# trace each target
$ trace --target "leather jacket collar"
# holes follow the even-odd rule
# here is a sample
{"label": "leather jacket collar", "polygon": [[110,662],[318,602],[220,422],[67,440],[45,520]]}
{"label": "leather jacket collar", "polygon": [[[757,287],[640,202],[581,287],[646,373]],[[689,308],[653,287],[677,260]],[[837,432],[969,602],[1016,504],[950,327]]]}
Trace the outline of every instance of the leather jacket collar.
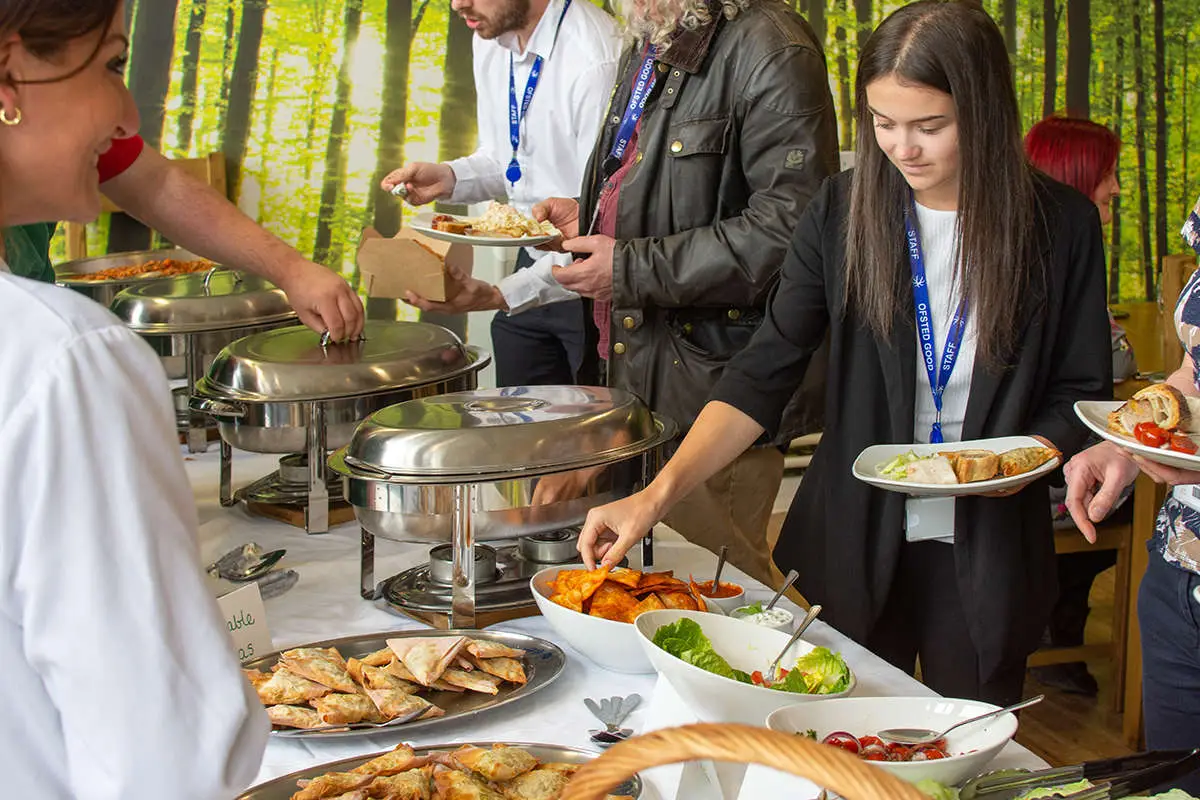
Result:
{"label": "leather jacket collar", "polygon": [[701,67],[724,17],[720,0],[709,0],[708,5],[712,21],[704,26],[695,30],[681,29],[675,37],[666,51],[659,57],[659,61],[672,67],[694,74],[698,73]]}

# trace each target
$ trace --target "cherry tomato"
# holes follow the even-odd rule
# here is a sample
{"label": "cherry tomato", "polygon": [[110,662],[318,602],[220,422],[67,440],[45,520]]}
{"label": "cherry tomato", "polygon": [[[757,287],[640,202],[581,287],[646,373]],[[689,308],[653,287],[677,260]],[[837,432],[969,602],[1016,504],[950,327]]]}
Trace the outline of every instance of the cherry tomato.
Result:
{"label": "cherry tomato", "polygon": [[881,745],[872,745],[864,747],[860,753],[860,758],[869,761],[890,761],[887,749]]}
{"label": "cherry tomato", "polygon": [[1135,438],[1141,443],[1150,447],[1158,448],[1168,443],[1169,439],[1169,434],[1160,427],[1151,422],[1143,422],[1137,424],[1134,429]]}
{"label": "cherry tomato", "polygon": [[854,754],[859,754],[861,749],[859,740],[851,734],[844,732],[837,732],[827,735],[822,741],[823,744],[838,747]]}
{"label": "cherry tomato", "polygon": [[754,684],[760,686],[765,686],[764,677],[762,672],[756,670],[751,673],[751,679]]}
{"label": "cherry tomato", "polygon": [[913,752],[910,748],[898,743],[888,743],[886,746],[890,761],[905,762],[911,760]]}
{"label": "cherry tomato", "polygon": [[886,748],[886,747],[883,741],[877,737],[872,735],[867,735],[865,736],[858,737],[859,741],[863,748],[871,746],[877,746]]}
{"label": "cherry tomato", "polygon": [[943,750],[931,745],[925,745],[915,748],[911,755],[909,760],[914,761],[934,760],[946,758],[949,755]]}
{"label": "cherry tomato", "polygon": [[1170,450],[1190,454],[1196,454],[1198,449],[1197,444],[1189,437],[1181,434],[1171,433],[1169,439],[1168,445]]}

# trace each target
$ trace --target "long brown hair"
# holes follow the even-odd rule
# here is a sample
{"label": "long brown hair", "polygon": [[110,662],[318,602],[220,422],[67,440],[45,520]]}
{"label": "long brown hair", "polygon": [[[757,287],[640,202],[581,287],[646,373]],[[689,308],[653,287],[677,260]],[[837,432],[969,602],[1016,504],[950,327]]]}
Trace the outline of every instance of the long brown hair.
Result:
{"label": "long brown hair", "polygon": [[[20,36],[23,47],[36,57],[49,60],[55,57],[73,40],[109,29],[121,6],[121,0],[0,0],[0,35],[6,36],[15,33]],[[64,80],[84,69],[94,60],[103,43],[102,37],[87,59],[63,75],[42,82]]]}
{"label": "long brown hair", "polygon": [[951,95],[957,114],[959,159],[958,227],[960,240],[955,279],[961,284],[978,332],[977,355],[988,364],[999,365],[1013,349],[1023,294],[1032,273],[1034,194],[1032,172],[1023,153],[1020,120],[1006,47],[1000,30],[978,3],[967,0],[920,0],[891,13],[867,40],[860,57],[856,81],[857,160],[853,176],[847,233],[846,313],[855,313],[880,339],[890,336],[897,309],[913,309],[905,245],[904,213],[909,197],[909,185],[876,143],[865,87],[891,74],[902,82],[930,87]]}

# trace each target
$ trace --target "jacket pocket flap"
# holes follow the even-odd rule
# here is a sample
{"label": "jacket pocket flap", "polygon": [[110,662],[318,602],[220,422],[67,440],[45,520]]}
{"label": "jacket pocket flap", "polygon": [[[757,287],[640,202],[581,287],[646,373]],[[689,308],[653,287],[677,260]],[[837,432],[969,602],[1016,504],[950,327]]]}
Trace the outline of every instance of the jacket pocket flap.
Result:
{"label": "jacket pocket flap", "polygon": [[677,158],[700,154],[723,154],[727,148],[729,124],[728,116],[722,118],[687,121],[672,126],[668,138],[668,150],[670,155]]}

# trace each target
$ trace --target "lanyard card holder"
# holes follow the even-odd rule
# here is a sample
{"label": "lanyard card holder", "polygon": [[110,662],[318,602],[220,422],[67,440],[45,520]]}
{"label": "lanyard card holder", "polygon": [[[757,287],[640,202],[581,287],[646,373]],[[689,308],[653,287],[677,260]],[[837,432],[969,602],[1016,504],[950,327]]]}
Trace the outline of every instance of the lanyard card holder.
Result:
{"label": "lanyard card holder", "polygon": [[931,540],[952,539],[954,535],[955,509],[955,497],[915,497],[907,499],[905,505],[906,515],[905,538],[907,542],[915,542]]}

